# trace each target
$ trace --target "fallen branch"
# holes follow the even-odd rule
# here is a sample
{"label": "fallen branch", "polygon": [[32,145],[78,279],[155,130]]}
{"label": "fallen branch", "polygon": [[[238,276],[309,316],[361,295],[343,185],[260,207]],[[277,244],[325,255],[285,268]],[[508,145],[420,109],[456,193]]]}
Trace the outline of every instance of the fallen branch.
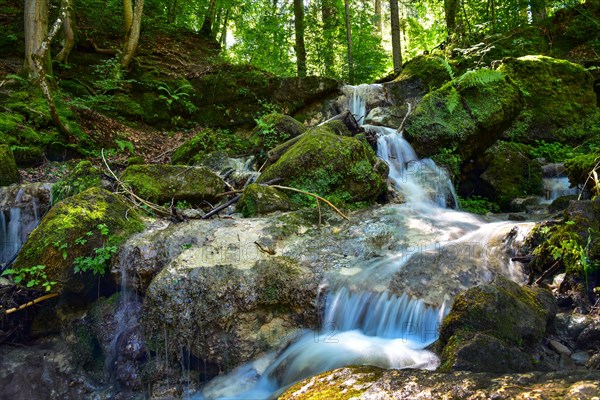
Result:
{"label": "fallen branch", "polygon": [[290,187],[278,185],[273,185],[269,186],[271,187],[284,190],[288,190],[304,194],[313,197],[318,200],[322,201],[328,205],[332,208],[341,216],[348,221],[350,221],[348,217],[343,213],[335,206],[330,202],[324,198],[313,193],[298,189]]}
{"label": "fallen branch", "polygon": [[237,196],[230,200],[226,203],[222,205],[215,208],[203,216],[202,217],[201,219],[207,219],[218,213],[224,209],[237,202],[243,196],[241,195],[237,195]]}
{"label": "fallen branch", "polygon": [[28,307],[32,306],[41,302],[58,296],[60,294],[56,293],[50,293],[35,299],[29,302],[14,308],[9,309],[3,313],[6,314],[10,314],[24,309]]}
{"label": "fallen branch", "polygon": [[556,261],[550,268],[545,271],[544,272],[534,283],[535,285],[539,286],[543,281],[545,279],[559,269],[560,265],[559,261]]}
{"label": "fallen branch", "polygon": [[140,197],[127,187],[127,185],[121,181],[111,169],[108,164],[104,155],[104,149],[102,149],[101,154],[104,164],[107,169],[119,186],[130,196],[144,205],[148,207],[152,210],[164,216],[171,216],[172,214],[170,210],[166,208],[159,206],[144,199]]}

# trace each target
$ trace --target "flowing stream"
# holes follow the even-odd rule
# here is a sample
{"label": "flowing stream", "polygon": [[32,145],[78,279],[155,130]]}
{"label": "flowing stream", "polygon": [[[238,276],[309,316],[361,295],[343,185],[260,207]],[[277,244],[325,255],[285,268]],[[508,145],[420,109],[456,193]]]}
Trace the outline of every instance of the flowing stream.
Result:
{"label": "flowing stream", "polygon": [[[295,382],[325,371],[350,365],[371,365],[387,368],[416,368],[434,370],[439,364],[438,358],[426,348],[437,339],[439,326],[448,309],[452,294],[446,292],[449,283],[436,285],[423,276],[420,283],[413,277],[425,269],[438,279],[447,280],[455,279],[463,284],[458,290],[480,282],[488,282],[498,273],[521,282],[525,276],[507,257],[514,243],[521,242],[531,225],[502,222],[489,223],[473,215],[455,210],[458,201],[448,174],[429,159],[420,160],[408,142],[395,129],[379,126],[363,125],[365,129],[376,133],[378,137],[378,156],[390,166],[389,181],[405,200],[403,204],[391,206],[390,212],[398,213],[406,237],[411,243],[403,251],[373,259],[363,264],[341,269],[327,278],[328,291],[320,331],[300,331],[283,349],[241,366],[226,375],[215,378],[191,399],[264,399],[273,398]],[[364,121],[369,111],[368,96],[385,97],[382,85],[362,85],[345,89],[347,106],[359,122]],[[414,298],[403,292],[402,288],[413,288],[420,284],[424,287],[418,291],[424,298]],[[410,275],[411,279],[402,279],[402,273]]]}

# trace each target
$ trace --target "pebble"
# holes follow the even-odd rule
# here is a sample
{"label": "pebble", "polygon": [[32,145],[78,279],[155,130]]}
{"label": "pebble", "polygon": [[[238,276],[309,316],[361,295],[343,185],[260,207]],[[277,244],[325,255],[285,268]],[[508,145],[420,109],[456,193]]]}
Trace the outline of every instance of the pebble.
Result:
{"label": "pebble", "polygon": [[584,351],[578,351],[580,352],[576,352],[571,355],[571,359],[578,365],[584,365],[589,361],[590,357],[588,353]]}
{"label": "pebble", "polygon": [[559,354],[567,356],[570,356],[572,353],[570,349],[566,346],[559,342],[555,340],[549,340],[549,347],[551,348]]}

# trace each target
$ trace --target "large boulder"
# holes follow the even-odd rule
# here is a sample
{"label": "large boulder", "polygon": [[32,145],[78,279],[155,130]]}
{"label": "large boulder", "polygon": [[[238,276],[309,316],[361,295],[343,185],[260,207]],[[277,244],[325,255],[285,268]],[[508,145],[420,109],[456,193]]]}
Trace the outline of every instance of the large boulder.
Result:
{"label": "large boulder", "polygon": [[9,146],[7,145],[0,145],[0,186],[7,186],[15,183],[19,183],[21,179],[19,172],[17,168],[14,156]]}
{"label": "large boulder", "polygon": [[[114,194],[99,188],[92,188],[60,202],[50,209],[22,247],[13,267],[18,270],[39,265],[45,266],[44,272],[48,281],[57,283],[51,289],[55,292],[65,292],[86,293],[90,291],[97,295],[96,287],[98,282],[98,277],[94,277],[91,271],[83,274],[74,272],[74,263],[77,257],[93,258],[98,255],[97,249],[117,246],[133,233],[143,230],[143,225],[136,211]],[[103,255],[110,259],[110,252],[106,251]],[[39,284],[36,288],[44,290]],[[98,226],[104,224],[103,230]]]}
{"label": "large boulder", "polygon": [[266,152],[281,143],[298,136],[306,131],[306,127],[292,117],[283,114],[275,113],[271,113],[257,120],[257,125],[253,130],[249,139],[254,154],[257,155],[260,163],[264,162],[266,156]]}
{"label": "large boulder", "polygon": [[254,262],[248,259],[237,261],[232,259],[224,261],[207,253],[208,249],[195,247],[183,253],[156,276],[148,288],[144,306],[144,322],[145,338],[151,349],[158,353],[178,357],[182,349],[203,363],[223,371],[256,358],[265,352],[276,348],[296,336],[302,327],[317,327],[319,313],[315,303],[320,277],[286,257],[267,257]]}
{"label": "large boulder", "polygon": [[224,181],[218,176],[205,167],[199,167],[168,165],[134,165],[127,168],[123,173],[121,179],[132,188],[134,192],[143,198],[161,204],[176,201],[187,201],[191,203],[198,203],[204,201],[213,202],[217,199],[216,195],[223,192],[225,185]]}
{"label": "large boulder", "polygon": [[319,126],[308,132],[295,144],[275,163],[267,168],[259,178],[257,182],[265,182],[277,178],[283,178],[282,184],[315,193],[338,203],[373,201],[386,191],[385,175],[387,172],[384,164],[379,162],[372,148],[364,141],[357,138],[337,135],[329,126]]}
{"label": "large boulder", "polygon": [[262,215],[277,211],[289,211],[295,208],[288,195],[281,190],[258,184],[251,184],[245,188],[242,196],[237,204],[237,209],[246,217],[250,217]]}
{"label": "large boulder", "polygon": [[497,141],[522,109],[522,98],[518,87],[507,78],[493,80],[486,84],[463,85],[455,81],[449,82],[440,88],[427,94],[406,121],[404,128],[405,136],[420,156],[431,156],[445,149],[450,149],[457,153],[463,160],[473,159]]}
{"label": "large boulder", "polygon": [[[474,287],[462,293],[455,298],[451,311],[445,318],[441,327],[438,345],[442,360],[441,370],[470,370],[478,372],[516,372],[534,369],[532,361],[523,355],[521,349],[531,349],[540,344],[557,310],[552,294],[546,289],[523,287],[503,277],[498,277],[491,284]],[[512,356],[502,357],[494,349],[502,349]],[[483,354],[488,354],[484,360],[480,359]],[[481,349],[489,350],[484,353]]]}
{"label": "large boulder", "polygon": [[489,373],[475,373],[463,371],[448,373],[417,370],[387,370],[370,366],[355,366],[326,372],[299,382],[287,389],[279,398],[283,400],[310,400],[323,398],[332,399],[379,399],[383,400],[406,399],[421,399],[425,400],[444,399],[496,399],[500,398],[523,399],[531,398],[532,393],[543,393],[543,398],[548,400],[592,398],[600,394],[600,372],[580,371],[569,371],[558,373],[535,373],[502,375]]}
{"label": "large boulder", "polygon": [[512,138],[526,143],[540,140],[576,143],[582,139],[581,135],[587,135],[586,131],[564,129],[576,124],[595,112],[597,101],[592,76],[583,66],[566,61],[539,55],[529,55],[524,57],[504,59],[499,69],[507,75],[520,89],[524,93],[525,106],[523,112],[509,133]]}

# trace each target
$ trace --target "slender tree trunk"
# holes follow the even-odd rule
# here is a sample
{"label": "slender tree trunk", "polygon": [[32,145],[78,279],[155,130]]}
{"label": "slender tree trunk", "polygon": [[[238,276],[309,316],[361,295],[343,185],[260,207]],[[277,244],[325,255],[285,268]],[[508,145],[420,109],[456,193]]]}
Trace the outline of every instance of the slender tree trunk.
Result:
{"label": "slender tree trunk", "polygon": [[354,84],[354,76],[353,51],[352,37],[351,24],[351,20],[350,13],[349,0],[344,0],[345,14],[345,19],[347,42],[347,53],[348,75],[348,79],[350,84]]}
{"label": "slender tree trunk", "polygon": [[299,77],[305,77],[307,73],[306,60],[306,52],[304,38],[304,4],[303,0],[294,0],[294,9],[295,41],[295,49],[297,61],[297,73]]}
{"label": "slender tree trunk", "polygon": [[224,15],[223,22],[221,31],[221,35],[219,39],[219,42],[222,48],[225,48],[227,43],[227,29],[230,10],[229,7]]}
{"label": "slender tree trunk", "polygon": [[123,10],[124,20],[125,36],[124,41],[126,44],[129,40],[129,36],[132,28],[133,22],[133,0],[123,0]]}
{"label": "slender tree trunk", "polygon": [[382,33],[382,17],[381,4],[381,0],[375,0],[374,20],[376,28],[380,36]]}
{"label": "slender tree trunk", "polygon": [[71,0],[61,0],[61,9],[65,9],[65,17],[63,23],[63,32],[64,36],[63,47],[61,51],[56,55],[55,60],[59,62],[64,64],[68,63],[68,58],[75,44],[75,38],[74,27],[75,23]]}
{"label": "slender tree trunk", "polygon": [[400,26],[399,15],[398,0],[390,0],[391,25],[392,43],[392,51],[393,59],[394,71],[397,75],[401,71],[402,63],[401,45],[400,34]]}
{"label": "slender tree trunk", "polygon": [[206,36],[211,36],[212,34],[212,27],[216,12],[216,0],[210,0],[209,7],[206,14],[200,31]]}
{"label": "slender tree trunk", "polygon": [[546,1],[544,0],[530,0],[530,6],[532,17],[532,23],[538,23],[542,21],[547,18]]}
{"label": "slender tree trunk", "polygon": [[323,58],[326,76],[334,76],[334,37],[333,33],[336,25],[336,9],[333,0],[322,0],[321,8],[322,20],[323,22],[324,38],[326,45],[323,52]]}
{"label": "slender tree trunk", "polygon": [[456,31],[456,15],[459,8],[459,0],[444,0],[444,5],[445,19],[448,36],[452,36]]}
{"label": "slender tree trunk", "polygon": [[43,39],[38,48],[31,56],[32,61],[35,69],[38,83],[48,105],[51,118],[60,133],[66,136],[70,136],[71,133],[67,126],[63,123],[58,113],[47,78],[46,72],[44,66],[44,62],[49,56],[50,44],[56,36],[63,25],[67,12],[66,8],[61,7],[57,18],[47,36]]}
{"label": "slender tree trunk", "polygon": [[[133,12],[132,25],[131,23],[130,31],[128,35],[128,39],[125,44],[120,64],[124,69],[128,68],[132,59],[135,54],[139,40],[142,18],[143,12],[144,0],[136,0],[135,5]],[[129,1],[131,0],[124,0]]]}
{"label": "slender tree trunk", "polygon": [[[34,64],[32,57],[39,48],[46,35],[48,28],[48,0],[25,0],[24,7],[24,21],[25,43],[25,51],[24,70],[31,79],[38,79],[37,70]],[[51,67],[49,56],[48,59],[42,61],[44,71],[49,71]]]}

